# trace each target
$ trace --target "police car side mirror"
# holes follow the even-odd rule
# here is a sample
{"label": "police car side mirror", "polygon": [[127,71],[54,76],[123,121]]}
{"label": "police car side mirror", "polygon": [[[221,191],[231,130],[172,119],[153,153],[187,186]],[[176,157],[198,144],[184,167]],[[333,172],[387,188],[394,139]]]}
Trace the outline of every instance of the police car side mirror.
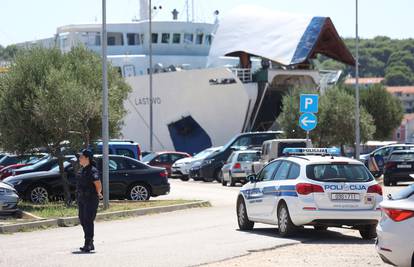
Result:
{"label": "police car side mirror", "polygon": [[252,174],[247,177],[247,178],[250,183],[255,183],[257,180],[257,178],[255,174]]}

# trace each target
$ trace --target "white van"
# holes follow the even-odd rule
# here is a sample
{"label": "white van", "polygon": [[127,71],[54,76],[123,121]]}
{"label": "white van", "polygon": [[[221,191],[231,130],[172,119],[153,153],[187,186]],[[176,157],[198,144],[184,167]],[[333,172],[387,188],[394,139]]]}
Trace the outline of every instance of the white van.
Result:
{"label": "white van", "polygon": [[303,139],[275,139],[269,140],[264,142],[262,146],[261,159],[257,162],[253,162],[253,173],[257,173],[269,162],[279,157],[283,156],[283,148],[311,148],[312,144],[311,140]]}

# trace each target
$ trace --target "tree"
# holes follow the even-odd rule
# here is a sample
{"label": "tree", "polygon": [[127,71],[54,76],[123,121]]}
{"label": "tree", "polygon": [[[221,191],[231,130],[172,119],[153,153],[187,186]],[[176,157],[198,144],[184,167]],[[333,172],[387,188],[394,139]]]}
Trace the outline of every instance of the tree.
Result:
{"label": "tree", "polygon": [[403,63],[399,63],[399,65],[395,64],[391,66],[387,67],[385,77],[385,83],[390,86],[399,86],[410,85],[414,83],[414,80],[413,75],[411,70],[408,66]]}
{"label": "tree", "polygon": [[392,133],[401,123],[403,116],[404,112],[402,104],[399,99],[388,92],[383,85],[374,85],[365,90],[361,90],[361,104],[368,112],[373,118],[376,126],[376,130],[373,136],[374,140],[386,140],[391,137]]}
{"label": "tree", "polygon": [[[1,78],[0,83],[0,143],[3,149],[10,152],[25,153],[40,147],[46,148],[51,155],[58,158],[65,191],[65,202],[69,203],[69,193],[67,181],[63,166],[64,159],[62,150],[69,143],[73,149],[77,150],[82,146],[88,146],[91,140],[100,137],[100,133],[102,106],[101,66],[99,56],[79,46],[68,53],[64,54],[58,49],[35,48],[23,51],[18,54],[8,73]],[[122,118],[125,113],[123,102],[126,98],[130,88],[119,75],[115,69],[109,66],[108,76],[110,96],[110,132],[113,137],[118,135],[122,122]]]}
{"label": "tree", "polygon": [[[320,99],[319,108],[319,120],[318,125],[313,134],[315,140],[318,140],[319,146],[332,146],[339,145],[342,149],[346,145],[350,145],[354,146],[355,140],[355,98],[344,90],[338,87],[330,88]],[[365,142],[371,139],[375,129],[373,118],[362,106],[360,112],[360,133],[361,141]]]}
{"label": "tree", "polygon": [[288,138],[303,138],[306,136],[306,132],[300,128],[299,123],[299,116],[300,118],[299,108],[300,94],[309,93],[316,93],[302,90],[298,88],[295,88],[290,90],[283,96],[282,101],[282,110],[277,120],[278,123],[281,127],[285,133],[283,134]]}
{"label": "tree", "polygon": [[[310,136],[316,146],[341,146],[343,151],[344,145],[354,145],[355,139],[355,98],[345,90],[339,87],[335,87],[328,90],[324,95],[320,96],[319,102],[318,123],[317,127],[311,132]],[[298,89],[294,89],[284,96],[282,102],[283,103],[282,112],[277,120],[285,132],[286,137],[291,138],[304,138],[306,134],[298,125],[299,117],[299,95],[304,92]],[[366,141],[372,138],[375,128],[372,116],[362,107],[360,112],[361,116],[360,122],[361,134],[361,140]]]}

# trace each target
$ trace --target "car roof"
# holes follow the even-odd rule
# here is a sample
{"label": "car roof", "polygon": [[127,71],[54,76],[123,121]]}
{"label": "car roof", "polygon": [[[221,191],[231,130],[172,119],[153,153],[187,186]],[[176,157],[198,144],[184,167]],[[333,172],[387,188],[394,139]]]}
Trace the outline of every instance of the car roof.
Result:
{"label": "car roof", "polygon": [[363,165],[363,163],[357,160],[346,157],[336,156],[324,155],[326,156],[320,155],[296,155],[298,156],[293,156],[281,157],[277,159],[283,159],[291,161],[300,164],[324,164],[337,163],[341,163],[345,162],[347,163],[354,164]]}
{"label": "car roof", "polygon": [[255,150],[237,150],[232,153],[235,153],[239,154],[244,153],[255,153],[255,154],[261,151]]}

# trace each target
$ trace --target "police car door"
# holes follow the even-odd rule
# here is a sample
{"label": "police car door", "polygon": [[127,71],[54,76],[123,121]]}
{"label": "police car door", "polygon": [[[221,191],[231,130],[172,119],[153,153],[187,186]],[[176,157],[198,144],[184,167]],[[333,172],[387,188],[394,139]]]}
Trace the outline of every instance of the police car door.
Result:
{"label": "police car door", "polygon": [[257,177],[257,181],[248,192],[247,197],[247,203],[248,214],[250,218],[258,220],[263,220],[264,218],[263,214],[265,210],[263,206],[264,194],[268,194],[267,193],[272,185],[273,180],[273,176],[275,172],[280,164],[280,161],[274,161],[269,164],[263,168]]}
{"label": "police car door", "polygon": [[[277,208],[277,204],[280,198],[286,196],[290,187],[287,180],[289,172],[291,166],[291,162],[285,160],[281,160],[281,162],[274,175],[270,186],[264,189],[263,208],[263,214],[260,216],[264,219],[270,222],[276,222],[277,214],[276,212]],[[293,190],[295,187],[293,184]]]}

